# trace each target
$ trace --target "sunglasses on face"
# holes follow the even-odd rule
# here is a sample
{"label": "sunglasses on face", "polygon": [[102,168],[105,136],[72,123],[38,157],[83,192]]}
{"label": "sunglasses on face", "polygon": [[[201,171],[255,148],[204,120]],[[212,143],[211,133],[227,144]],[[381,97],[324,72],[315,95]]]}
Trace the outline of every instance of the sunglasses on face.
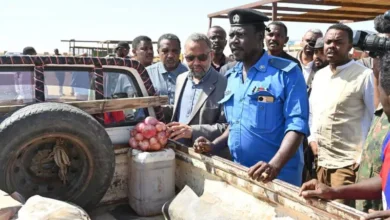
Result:
{"label": "sunglasses on face", "polygon": [[196,59],[197,59],[202,62],[207,60],[208,59],[208,55],[210,52],[206,54],[197,55],[199,56],[189,55],[185,56],[185,58],[187,62],[191,62],[195,60]]}

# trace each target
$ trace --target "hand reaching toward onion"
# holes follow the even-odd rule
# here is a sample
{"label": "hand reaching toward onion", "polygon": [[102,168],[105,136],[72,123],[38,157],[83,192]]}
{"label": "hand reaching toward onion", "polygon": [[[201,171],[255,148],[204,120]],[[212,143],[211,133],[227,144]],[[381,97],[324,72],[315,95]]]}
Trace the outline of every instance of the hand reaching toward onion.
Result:
{"label": "hand reaching toward onion", "polygon": [[168,132],[169,130],[171,134],[169,136],[170,139],[177,140],[184,138],[185,139],[191,139],[192,137],[192,127],[188,125],[177,122],[172,122],[168,124],[167,123]]}
{"label": "hand reaching toward onion", "polygon": [[129,145],[134,149],[145,151],[158,151],[165,147],[168,141],[168,137],[167,128],[165,124],[159,121],[156,118],[148,116],[144,121],[137,124],[133,130],[131,130],[130,135],[131,137],[129,141]]}

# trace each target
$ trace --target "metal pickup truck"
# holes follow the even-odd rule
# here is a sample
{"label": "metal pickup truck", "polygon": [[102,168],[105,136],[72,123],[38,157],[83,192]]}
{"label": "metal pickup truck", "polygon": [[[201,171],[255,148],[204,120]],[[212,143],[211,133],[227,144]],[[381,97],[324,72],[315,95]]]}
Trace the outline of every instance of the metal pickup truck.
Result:
{"label": "metal pickup truck", "polygon": [[[96,208],[128,204],[127,192],[128,176],[128,160],[130,129],[147,116],[152,116],[162,119],[164,115],[161,106],[167,103],[167,97],[155,96],[155,91],[143,66],[134,60],[114,58],[34,56],[2,56],[0,60],[0,113],[1,117],[0,132],[0,189],[9,193],[18,192],[26,198],[36,194],[74,203],[90,211]],[[191,148],[170,140],[167,147],[172,148],[176,155],[175,183],[178,194],[183,189],[191,189],[197,197],[205,199],[207,206],[192,214],[197,217],[192,219],[209,219],[206,211],[219,210],[234,211],[235,215],[228,216],[221,214],[219,219],[236,219],[237,213],[241,219],[358,219],[365,214],[338,203],[319,200],[312,200],[310,204],[298,195],[298,188],[278,180],[265,184],[251,180],[247,175],[247,168],[217,156],[208,156],[195,153]],[[162,209],[161,215],[141,219],[187,219],[179,214],[175,217]],[[125,209],[132,209],[125,205]]]}

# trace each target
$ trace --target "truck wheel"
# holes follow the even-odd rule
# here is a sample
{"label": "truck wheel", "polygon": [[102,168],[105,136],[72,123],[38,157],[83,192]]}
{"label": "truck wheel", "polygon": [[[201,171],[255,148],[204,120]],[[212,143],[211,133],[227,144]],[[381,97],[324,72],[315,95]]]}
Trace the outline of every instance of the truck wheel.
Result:
{"label": "truck wheel", "polygon": [[39,103],[30,105],[16,111],[3,121],[0,125],[0,189],[10,193],[17,191],[26,198],[36,195],[57,199],[74,203],[88,210],[98,204],[110,185],[113,177],[115,166],[115,156],[111,141],[103,126],[98,123],[93,117],[78,108],[63,103]]}

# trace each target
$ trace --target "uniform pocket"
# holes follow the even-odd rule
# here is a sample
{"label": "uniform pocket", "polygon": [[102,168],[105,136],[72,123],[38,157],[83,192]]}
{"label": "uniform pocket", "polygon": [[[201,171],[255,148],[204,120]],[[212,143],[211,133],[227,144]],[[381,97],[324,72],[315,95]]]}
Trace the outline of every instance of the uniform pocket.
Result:
{"label": "uniform pocket", "polygon": [[263,102],[259,101],[256,99],[251,99],[250,102],[250,106],[252,110],[255,115],[255,120],[253,120],[253,122],[252,126],[257,129],[266,132],[270,132],[274,130],[277,126],[278,122],[278,117],[282,116],[283,114],[281,110],[281,103],[277,102]]}

